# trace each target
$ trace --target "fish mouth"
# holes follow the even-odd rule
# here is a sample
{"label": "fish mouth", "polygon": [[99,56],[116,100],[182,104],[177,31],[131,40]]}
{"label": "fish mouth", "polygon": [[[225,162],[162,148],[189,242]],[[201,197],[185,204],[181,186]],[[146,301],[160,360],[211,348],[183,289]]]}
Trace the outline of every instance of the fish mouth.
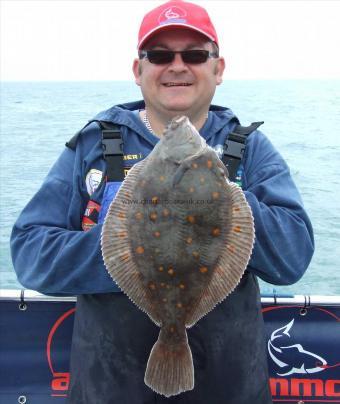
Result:
{"label": "fish mouth", "polygon": [[189,119],[187,116],[181,115],[179,115],[175,117],[171,120],[169,127],[174,130],[178,128],[179,126],[183,125],[189,125],[190,123]]}
{"label": "fish mouth", "polygon": [[184,82],[166,82],[161,84],[164,86],[167,87],[188,87],[192,85],[192,83]]}
{"label": "fish mouth", "polygon": [[[168,125],[164,134],[164,137],[172,137],[173,135],[173,131],[177,129],[181,126],[185,126],[190,125],[190,121],[188,117],[184,115],[177,115],[169,121]],[[179,144],[186,144],[188,140],[187,138],[182,142],[178,139],[176,143],[178,147]]]}

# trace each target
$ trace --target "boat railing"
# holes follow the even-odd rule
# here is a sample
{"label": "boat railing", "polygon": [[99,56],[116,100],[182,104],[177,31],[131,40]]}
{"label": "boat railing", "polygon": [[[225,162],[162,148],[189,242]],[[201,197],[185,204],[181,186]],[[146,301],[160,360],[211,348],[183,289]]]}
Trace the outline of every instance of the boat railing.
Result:
{"label": "boat railing", "polygon": [[[268,305],[303,305],[307,307],[310,306],[340,306],[340,295],[296,295],[278,294],[275,293],[271,294],[265,294],[261,295],[261,303]],[[28,302],[30,301],[53,302],[76,302],[76,296],[57,296],[45,295],[35,291],[26,289],[0,289],[0,300],[22,301],[23,299]]]}

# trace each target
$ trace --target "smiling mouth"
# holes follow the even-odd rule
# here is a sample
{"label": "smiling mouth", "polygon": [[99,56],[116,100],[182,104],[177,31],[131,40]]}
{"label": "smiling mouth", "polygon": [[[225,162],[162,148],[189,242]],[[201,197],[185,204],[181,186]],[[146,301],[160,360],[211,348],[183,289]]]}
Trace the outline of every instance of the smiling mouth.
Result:
{"label": "smiling mouth", "polygon": [[163,83],[163,86],[168,87],[187,87],[193,85],[190,83],[179,83],[170,82],[166,83]]}

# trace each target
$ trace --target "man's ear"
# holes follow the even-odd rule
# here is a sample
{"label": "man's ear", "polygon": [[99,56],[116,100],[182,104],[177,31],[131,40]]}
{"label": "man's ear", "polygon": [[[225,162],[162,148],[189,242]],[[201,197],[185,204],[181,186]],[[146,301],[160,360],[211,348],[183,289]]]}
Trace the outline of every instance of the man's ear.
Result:
{"label": "man's ear", "polygon": [[220,85],[222,83],[223,79],[223,74],[226,66],[225,61],[226,60],[222,57],[220,57],[217,62],[215,67],[216,83],[218,85]]}
{"label": "man's ear", "polygon": [[135,76],[135,82],[139,87],[141,84],[141,76],[142,70],[141,66],[140,61],[137,57],[136,59],[134,59],[132,68],[134,76]]}

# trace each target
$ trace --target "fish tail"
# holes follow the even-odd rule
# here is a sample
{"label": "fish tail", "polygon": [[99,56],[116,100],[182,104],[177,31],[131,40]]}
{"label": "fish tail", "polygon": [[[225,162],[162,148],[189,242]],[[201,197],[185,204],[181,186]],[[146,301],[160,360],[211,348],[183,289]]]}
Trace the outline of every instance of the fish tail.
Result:
{"label": "fish tail", "polygon": [[144,382],[154,391],[167,397],[178,394],[185,391],[192,390],[194,386],[194,371],[191,351],[189,346],[185,328],[183,337],[177,343],[167,343],[168,337],[162,327],[158,339],[152,348],[148,362]]}

